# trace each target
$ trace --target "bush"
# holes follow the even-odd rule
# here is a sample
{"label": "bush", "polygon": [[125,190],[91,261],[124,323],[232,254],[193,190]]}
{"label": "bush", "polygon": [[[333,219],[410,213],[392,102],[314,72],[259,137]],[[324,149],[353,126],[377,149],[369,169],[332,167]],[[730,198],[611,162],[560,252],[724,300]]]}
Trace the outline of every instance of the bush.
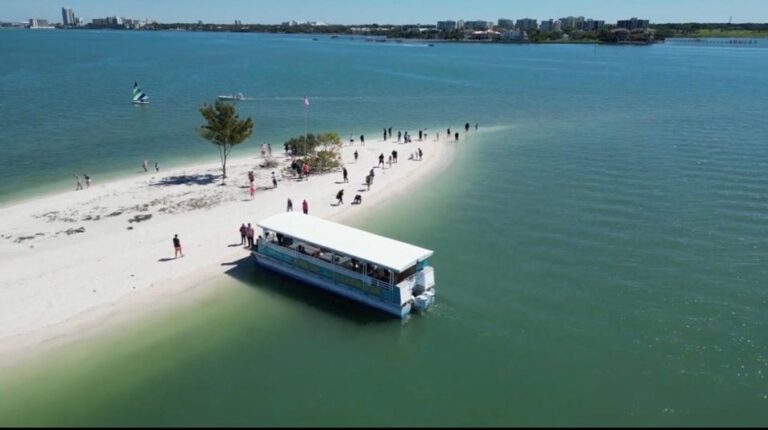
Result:
{"label": "bush", "polygon": [[340,154],[341,142],[339,136],[335,133],[326,133],[318,135],[311,134],[290,139],[284,144],[291,154],[299,157],[298,163],[302,164],[306,162],[309,165],[312,172],[319,173],[326,172],[337,169],[341,166],[341,158]]}

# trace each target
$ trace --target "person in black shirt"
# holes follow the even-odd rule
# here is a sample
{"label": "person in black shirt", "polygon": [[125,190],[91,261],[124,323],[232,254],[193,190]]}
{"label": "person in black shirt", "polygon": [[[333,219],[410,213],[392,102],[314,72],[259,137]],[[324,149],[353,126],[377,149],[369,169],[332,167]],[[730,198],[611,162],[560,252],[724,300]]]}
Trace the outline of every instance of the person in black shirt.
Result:
{"label": "person in black shirt", "polygon": [[181,246],[180,241],[177,234],[175,234],[173,239],[173,243],[175,252],[175,258],[178,258],[179,254],[182,257],[184,257]]}

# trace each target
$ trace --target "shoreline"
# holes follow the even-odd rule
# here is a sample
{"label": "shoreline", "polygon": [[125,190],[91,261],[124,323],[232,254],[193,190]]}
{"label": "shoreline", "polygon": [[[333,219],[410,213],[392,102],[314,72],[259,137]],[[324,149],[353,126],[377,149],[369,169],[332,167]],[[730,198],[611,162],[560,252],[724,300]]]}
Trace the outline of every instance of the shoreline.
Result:
{"label": "shoreline", "polygon": [[[368,211],[389,203],[415,184],[430,180],[452,162],[456,149],[477,131],[462,134],[458,143],[444,138],[436,142],[433,135],[424,141],[401,144],[379,140],[342,147],[341,154],[350,175],[350,183],[342,184],[340,171],[310,177],[309,181],[295,181],[286,175],[275,190],[265,187],[272,169],[255,169],[258,190],[252,202],[248,196],[246,172],[263,159],[250,154],[229,159],[227,167],[229,175],[225,188],[220,185],[220,163],[204,163],[168,170],[159,174],[149,172],[96,185],[82,191],[68,191],[0,208],[0,214],[13,227],[0,230],[0,272],[5,273],[0,283],[0,367],[11,366],[29,357],[103,333],[113,327],[159,313],[177,303],[181,297],[204,296],[207,288],[199,288],[226,274],[233,264],[249,257],[250,253],[239,245],[237,229],[242,222],[256,223],[267,216],[284,211],[287,196],[292,198],[295,210],[300,207],[303,198],[308,198],[310,214],[338,221],[364,216]],[[361,179],[374,164],[379,153],[389,154],[394,148],[398,151],[399,162],[383,170],[378,168],[370,191],[364,193]],[[186,257],[174,260],[170,240],[178,232]],[[345,188],[346,204],[340,207],[332,207],[338,188]],[[408,160],[408,155],[419,147],[424,150],[424,161]],[[349,204],[358,191],[363,197],[363,204],[355,207]],[[354,150],[359,151],[360,161],[350,163]],[[42,235],[32,235],[34,229],[47,229]],[[192,182],[178,182],[175,178],[192,178]],[[280,154],[281,168],[286,163]],[[135,220],[148,216],[144,222]]]}

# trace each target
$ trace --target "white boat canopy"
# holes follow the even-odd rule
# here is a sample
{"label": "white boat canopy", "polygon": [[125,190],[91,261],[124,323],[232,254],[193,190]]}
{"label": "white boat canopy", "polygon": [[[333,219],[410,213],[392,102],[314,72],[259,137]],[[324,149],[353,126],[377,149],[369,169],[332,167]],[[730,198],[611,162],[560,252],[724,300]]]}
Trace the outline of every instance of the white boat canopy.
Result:
{"label": "white boat canopy", "polygon": [[355,258],[368,261],[398,272],[402,272],[421,261],[426,259],[433,255],[433,251],[354,228],[297,212],[287,212],[267,218],[257,225],[263,229],[275,232]]}

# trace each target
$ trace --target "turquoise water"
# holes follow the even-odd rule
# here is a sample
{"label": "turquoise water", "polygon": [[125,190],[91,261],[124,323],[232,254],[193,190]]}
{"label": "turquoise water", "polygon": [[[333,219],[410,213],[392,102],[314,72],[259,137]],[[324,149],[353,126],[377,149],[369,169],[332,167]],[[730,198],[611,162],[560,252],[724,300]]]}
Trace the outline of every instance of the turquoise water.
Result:
{"label": "turquoise water", "polygon": [[[18,198],[17,189],[45,192],[76,168],[100,175],[134,170],[143,158],[161,158],[165,165],[216,155],[193,134],[199,122],[196,107],[220,93],[240,92],[260,99],[237,104],[257,121],[256,141],[277,141],[303,131],[302,95],[312,99],[311,127],[346,134],[392,126],[397,129],[480,123],[481,131],[462,141],[454,165],[431,183],[417,186],[399,205],[382,208],[353,224],[435,250],[438,306],[403,323],[335,297],[242,263],[217,282],[210,298],[92,341],[77,344],[0,373],[0,424],[171,425],[764,425],[768,424],[768,367],[766,238],[768,170],[766,101],[768,50],[668,45],[646,47],[438,45],[434,48],[300,37],[224,34],[0,31],[0,48],[11,60],[0,62],[0,88],[3,94],[0,140],[7,145],[0,172],[3,199]],[[152,98],[151,106],[133,107],[127,100],[134,78]]]}

